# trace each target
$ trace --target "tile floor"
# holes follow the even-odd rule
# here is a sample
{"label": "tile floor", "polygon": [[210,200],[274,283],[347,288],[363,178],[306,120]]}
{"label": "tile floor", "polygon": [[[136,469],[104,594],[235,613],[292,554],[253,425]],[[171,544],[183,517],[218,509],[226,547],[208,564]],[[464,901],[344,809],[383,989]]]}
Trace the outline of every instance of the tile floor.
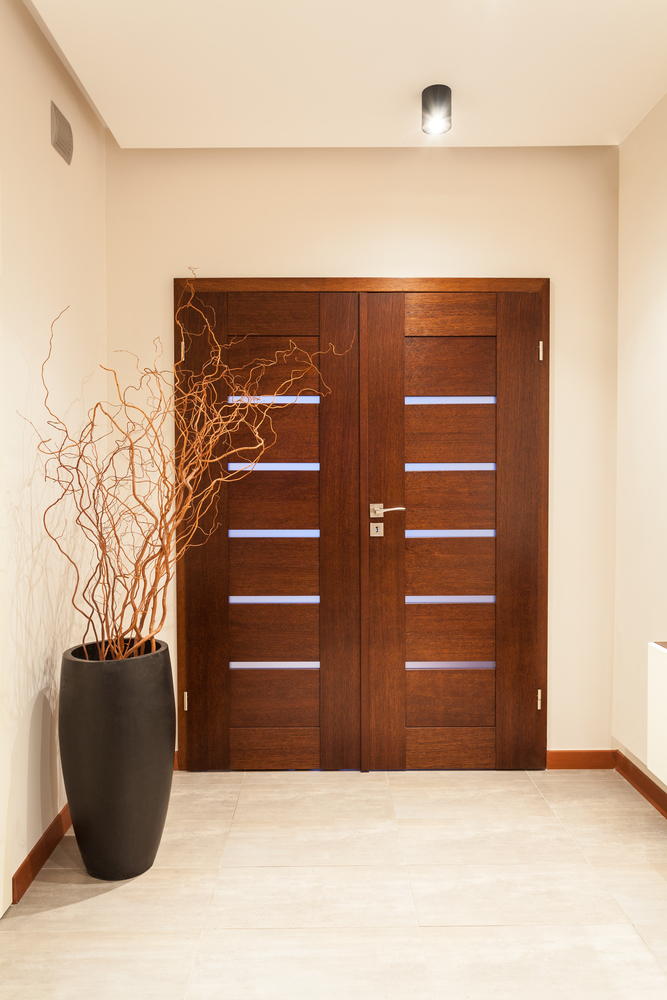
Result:
{"label": "tile floor", "polygon": [[667,822],[615,771],[545,772],[477,772],[176,774],[167,826],[155,867],[143,876],[121,883],[101,883],[84,873],[73,835],[66,836],[21,902],[0,921],[0,1000],[110,1000],[114,998],[177,1000],[415,1000],[667,1000]]}

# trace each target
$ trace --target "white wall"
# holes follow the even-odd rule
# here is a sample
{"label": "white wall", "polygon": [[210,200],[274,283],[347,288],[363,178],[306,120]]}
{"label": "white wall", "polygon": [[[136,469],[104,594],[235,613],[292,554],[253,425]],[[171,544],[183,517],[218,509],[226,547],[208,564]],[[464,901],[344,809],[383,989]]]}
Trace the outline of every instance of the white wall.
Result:
{"label": "white wall", "polygon": [[666,95],[620,146],[619,251],[618,501],[613,734],[616,741],[628,749],[642,762],[646,763],[647,675],[647,641],[667,639],[667,392],[665,388],[667,380],[667,99]]}
{"label": "white wall", "polygon": [[169,345],[172,335],[172,278],[188,274],[188,265],[199,267],[198,276],[495,276],[548,277],[552,279],[552,440],[549,748],[600,748],[610,746],[612,637],[613,633],[617,246],[617,148],[381,150],[122,150],[110,139],[107,164],[108,337],[110,347],[139,343],[150,357],[152,338],[159,333]]}
{"label": "white wall", "polygon": [[[0,863],[3,872],[0,915],[11,902],[10,878],[64,804],[56,747],[57,681],[62,650],[76,640],[78,631],[71,611],[64,564],[42,530],[41,513],[47,494],[36,457],[37,436],[19,413],[44,427],[39,368],[47,350],[50,321],[68,304],[70,309],[58,326],[57,345],[50,376],[57,403],[74,404],[69,416],[76,422],[84,400],[105,382],[96,374],[83,390],[83,380],[105,356],[104,137],[102,127],[19,0],[0,0],[0,129],[3,141],[0,155],[2,263],[2,386],[0,404],[0,460],[1,464],[0,541]],[[50,103],[53,99],[74,127],[74,155],[70,168],[50,145]]]}

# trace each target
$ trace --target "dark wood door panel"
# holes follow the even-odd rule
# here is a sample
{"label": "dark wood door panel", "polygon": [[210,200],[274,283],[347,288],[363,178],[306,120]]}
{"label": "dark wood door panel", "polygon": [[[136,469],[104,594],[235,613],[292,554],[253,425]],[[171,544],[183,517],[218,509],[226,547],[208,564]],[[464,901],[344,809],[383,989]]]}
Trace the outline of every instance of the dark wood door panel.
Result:
{"label": "dark wood door panel", "polygon": [[491,404],[449,404],[429,405],[407,405],[405,413],[406,430],[405,459],[408,463],[465,462],[496,462],[496,407]]}
{"label": "dark wood door panel", "polygon": [[[370,694],[368,718],[369,740],[369,765],[371,769],[403,769],[405,765],[405,683],[404,679],[405,619],[403,612],[405,591],[404,572],[404,519],[401,510],[387,514],[384,537],[369,539],[368,509],[365,505],[364,535],[370,542],[368,549],[367,580],[369,607],[373,610],[368,620],[368,675]],[[404,354],[404,299],[402,294],[368,294],[367,301],[367,328],[368,360],[382,358],[382,363],[369,363],[367,367],[367,399],[362,401],[368,423],[368,501],[389,507],[404,506],[405,479],[403,450],[405,409],[403,392]]]}
{"label": "dark wood door panel", "polygon": [[495,725],[495,671],[490,669],[406,670],[406,727],[486,727]]}
{"label": "dark wood door panel", "polygon": [[273,728],[230,728],[230,770],[271,770],[318,769],[320,764],[320,741],[319,728],[302,728],[277,727]]}
{"label": "dark wood door panel", "polygon": [[[252,395],[315,393],[329,385],[333,392],[316,403],[276,408],[264,463],[321,463],[321,471],[258,471],[224,488],[216,530],[206,548],[191,551],[179,569],[179,688],[189,692],[189,711],[178,715],[185,766],[196,769],[543,767],[546,712],[536,710],[536,686],[545,694],[546,568],[547,282],[341,282],[282,281],[199,284],[200,302],[221,343],[233,341],[228,358]],[[228,538],[228,529],[320,529],[321,538]],[[498,529],[496,538],[405,538],[406,527],[420,533],[445,529]],[[497,404],[404,405],[404,396],[497,397]],[[405,464],[497,463],[498,471],[405,472]],[[384,536],[369,538],[368,502],[408,508],[383,518]],[[194,372],[201,363],[194,313],[192,335],[186,338],[186,363]],[[499,601],[404,603],[406,599],[495,595]],[[254,437],[241,430],[233,444],[247,451],[227,460],[253,459]],[[313,597],[319,593],[322,604],[276,604],[290,594]],[[309,366],[309,354],[322,370],[290,385],[290,378]],[[285,669],[290,661],[319,661],[321,669]],[[538,339],[544,342],[545,363],[538,360]],[[228,603],[232,599],[256,596],[253,603]],[[256,668],[264,660],[275,669]]]}
{"label": "dark wood door panel", "polygon": [[431,395],[452,396],[467,395],[492,396],[496,394],[496,339],[492,337],[407,337],[405,341],[405,396]]}
{"label": "dark wood door panel", "polygon": [[230,538],[229,543],[229,595],[319,595],[319,540],[307,538]]}
{"label": "dark wood door panel", "polygon": [[495,661],[495,604],[489,603],[469,604],[406,604],[406,661]]}
{"label": "dark wood door panel", "polygon": [[319,692],[319,671],[310,669],[235,669],[230,671],[230,726],[240,728],[273,727],[318,727],[320,719]]}
{"label": "dark wood door panel", "polygon": [[[274,462],[319,462],[319,404],[289,404],[271,409],[269,418],[264,421],[258,429],[261,436],[268,445],[261,461]],[[248,449],[247,453],[232,461],[241,461],[247,456],[251,461],[257,456],[256,445],[256,437],[246,429],[242,429],[234,438],[234,447],[238,449]]]}
{"label": "dark wood door panel", "polygon": [[359,297],[356,293],[326,293],[321,296],[321,353],[319,360],[323,380],[332,390],[321,402],[320,435],[321,468],[320,475],[320,615],[321,767],[325,769],[360,768],[360,630],[359,429]]}
{"label": "dark wood door panel", "polygon": [[411,769],[494,769],[496,765],[495,750],[495,731],[494,727],[484,728],[411,728],[406,730],[406,768]]}
{"label": "dark wood door panel", "polygon": [[405,474],[406,524],[407,529],[493,529],[495,525],[495,472],[490,471],[454,472],[409,472]]}
{"label": "dark wood door panel", "polygon": [[254,471],[243,478],[229,484],[229,529],[317,529],[319,525],[319,473],[315,471]]}
{"label": "dark wood door panel", "polygon": [[[307,355],[312,355],[318,350],[319,340],[315,337],[295,337],[293,341],[296,350],[291,348],[289,336],[264,337],[256,336],[229,345],[227,362],[234,370],[235,380],[242,385],[247,385],[249,393],[265,395],[280,391],[284,394],[293,395],[299,392],[319,392],[319,377],[310,370]],[[289,383],[293,373],[305,373],[291,388]]]}
{"label": "dark wood door panel", "polygon": [[[180,765],[194,771],[225,769],[229,767],[229,725],[227,595],[228,573],[226,492],[223,488],[218,504],[205,512],[201,526],[205,533],[213,532],[206,542],[189,549],[177,568],[178,684],[179,692],[188,691],[188,712],[181,696],[177,701]],[[226,295],[211,293],[198,302],[214,325],[218,343],[225,344]],[[205,338],[186,338],[186,368],[195,375],[200,374],[209,357]],[[175,325],[175,358],[181,355],[181,330]],[[199,329],[200,317],[191,316],[192,329]]]}
{"label": "dark wood door panel", "polygon": [[319,337],[319,294],[315,292],[305,293],[283,292],[247,292],[230,291],[228,295],[228,331],[230,337],[281,335],[289,337]]}
{"label": "dark wood door panel", "polygon": [[495,595],[495,538],[438,538],[416,539],[408,538],[406,542],[406,595]]}
{"label": "dark wood door panel", "polygon": [[492,292],[464,293],[427,293],[407,293],[405,297],[406,322],[405,327],[406,336],[496,336],[496,294]]}
{"label": "dark wood door panel", "polygon": [[319,661],[319,606],[294,604],[229,604],[229,661]]}

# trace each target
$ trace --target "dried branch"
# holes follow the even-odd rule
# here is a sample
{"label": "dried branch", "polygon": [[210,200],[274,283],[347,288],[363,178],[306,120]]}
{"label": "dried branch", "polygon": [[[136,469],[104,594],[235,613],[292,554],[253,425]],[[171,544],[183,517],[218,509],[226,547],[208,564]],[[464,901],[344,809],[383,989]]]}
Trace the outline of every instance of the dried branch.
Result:
{"label": "dried branch", "polygon": [[[53,350],[56,319],[52,325],[48,353],[41,370],[51,437],[42,437],[39,448],[45,459],[45,478],[55,485],[56,497],[43,514],[46,531],[75,571],[72,605],[86,619],[81,645],[94,641],[100,659],[124,659],[154,648],[167,614],[166,595],[177,564],[190,545],[202,543],[217,528],[216,507],[221,485],[248,475],[276,438],[272,416],[275,410],[295,404],[282,402],[280,396],[328,393],[313,355],[291,342],[288,349],[238,368],[229,366],[229,347],[217,340],[215,315],[198,301],[190,282],[175,315],[183,349],[173,368],[161,369],[162,345],[157,338],[153,365],[142,368],[136,355],[136,383],[122,387],[117,370],[101,367],[110,374],[114,392],[111,400],[98,401],[88,412],[80,430],[74,430],[52,410],[46,372]],[[286,368],[283,380],[269,397],[260,396],[265,374],[278,366]],[[85,540],[90,559],[83,558],[67,522],[67,511],[73,511],[77,534]],[[193,345],[204,363],[190,370],[183,359]],[[242,463],[242,469],[228,470],[229,462]]]}

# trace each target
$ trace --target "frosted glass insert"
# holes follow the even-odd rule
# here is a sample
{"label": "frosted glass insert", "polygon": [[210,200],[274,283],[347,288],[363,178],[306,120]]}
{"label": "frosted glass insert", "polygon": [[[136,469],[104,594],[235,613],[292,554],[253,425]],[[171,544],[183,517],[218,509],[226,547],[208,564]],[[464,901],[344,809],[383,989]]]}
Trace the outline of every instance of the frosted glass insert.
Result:
{"label": "frosted glass insert", "polygon": [[496,529],[409,529],[405,531],[405,538],[424,538],[465,537],[496,537]]}
{"label": "frosted glass insert", "polygon": [[[320,463],[270,463],[258,462],[253,467],[254,470],[261,471],[320,471]],[[247,469],[252,464],[248,462],[242,463],[228,462],[228,471],[237,471]]]}
{"label": "frosted glass insert", "polygon": [[229,604],[320,604],[320,596],[292,596],[276,595],[244,596],[229,596]]}
{"label": "frosted glass insert", "polygon": [[426,472],[449,471],[496,471],[496,463],[405,463],[405,472]]}
{"label": "frosted glass insert", "polygon": [[408,661],[405,665],[407,670],[445,670],[449,669],[453,670],[470,669],[495,669],[496,665],[496,661]]}
{"label": "frosted glass insert", "polygon": [[276,396],[267,395],[263,396],[228,396],[228,403],[242,402],[263,403],[290,404],[294,403],[301,404],[319,404],[320,400],[319,396],[302,395],[300,396]]}
{"label": "frosted glass insert", "polygon": [[251,662],[237,661],[229,662],[229,669],[283,669],[306,670],[320,670],[320,661],[255,661]]}
{"label": "frosted glass insert", "polygon": [[405,604],[443,604],[466,603],[495,603],[496,599],[495,595],[435,595],[431,596],[405,596]]}
{"label": "frosted glass insert", "polygon": [[451,404],[455,405],[468,404],[496,404],[496,396],[421,396],[409,397],[405,396],[405,405],[447,405]]}
{"label": "frosted glass insert", "polygon": [[230,529],[227,534],[231,538],[320,538],[320,529]]}

